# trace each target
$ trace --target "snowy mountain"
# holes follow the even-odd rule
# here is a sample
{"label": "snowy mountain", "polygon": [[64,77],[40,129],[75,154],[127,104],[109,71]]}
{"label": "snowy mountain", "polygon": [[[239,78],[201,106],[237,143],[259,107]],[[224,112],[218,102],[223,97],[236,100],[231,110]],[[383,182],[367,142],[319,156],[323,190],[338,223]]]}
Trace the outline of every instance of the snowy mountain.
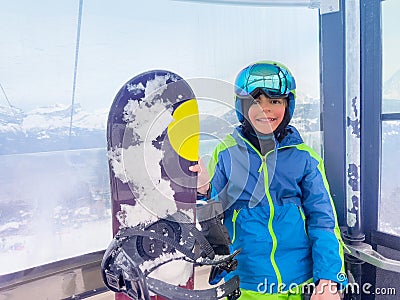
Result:
{"label": "snowy mountain", "polygon": [[214,116],[210,114],[208,115],[200,115],[200,125],[201,139],[203,140],[222,139],[228,134],[232,132],[235,126],[239,125],[236,115],[235,110],[231,110],[220,116]]}
{"label": "snowy mountain", "polygon": [[26,112],[18,108],[12,107],[0,107],[0,154],[9,154],[52,151],[59,150],[105,147],[105,131],[108,111],[107,109],[91,112],[86,112],[82,110],[79,104],[75,105],[72,123],[71,137],[70,130],[71,106],[56,104],[51,106],[37,108]]}
{"label": "snowy mountain", "polygon": [[[106,139],[105,134],[108,109],[103,109],[91,112],[84,111],[78,103],[74,106],[71,135],[70,128],[71,106],[56,104],[51,106],[41,107],[28,111],[13,107],[0,107],[0,154],[10,154],[40,152],[73,149],[97,148],[106,146]],[[304,94],[298,93],[295,113],[291,122],[302,132],[319,132],[319,109],[320,101]],[[237,123],[236,113],[232,110],[216,117],[215,112],[201,114],[201,123],[202,139],[212,139],[216,137],[221,138],[231,131]],[[400,70],[383,84],[384,101],[383,106],[383,112],[400,112]]]}
{"label": "snowy mountain", "polygon": [[[79,104],[75,105],[73,117],[71,136],[69,132],[70,128],[71,106],[56,104],[55,105],[36,108],[26,112],[18,108],[12,107],[0,107],[0,154],[10,154],[42,152],[72,149],[81,149],[106,147],[106,125],[108,110],[106,109],[91,112],[87,112],[82,109]],[[219,116],[208,114],[201,115],[201,125],[202,139],[207,139],[222,138],[228,133],[232,132],[233,128],[238,125],[236,114],[233,109]],[[300,129],[311,131],[318,131],[318,116],[319,104],[318,100],[313,99],[305,101],[298,102],[293,120]],[[302,120],[307,116],[307,121]],[[313,112],[318,112],[314,116]],[[312,123],[309,118],[313,119]]]}

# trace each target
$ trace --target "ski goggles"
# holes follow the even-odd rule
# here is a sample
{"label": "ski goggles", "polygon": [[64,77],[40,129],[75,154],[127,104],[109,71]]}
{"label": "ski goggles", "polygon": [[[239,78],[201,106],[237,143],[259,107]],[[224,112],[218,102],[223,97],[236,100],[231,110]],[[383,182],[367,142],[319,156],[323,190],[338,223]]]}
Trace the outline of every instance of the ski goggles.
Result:
{"label": "ski goggles", "polygon": [[253,92],[261,89],[269,98],[280,98],[287,97],[291,91],[295,89],[295,79],[285,67],[267,63],[257,63],[252,65],[251,65],[241,71],[238,75],[235,82],[235,93],[238,98],[246,98],[252,95]]}

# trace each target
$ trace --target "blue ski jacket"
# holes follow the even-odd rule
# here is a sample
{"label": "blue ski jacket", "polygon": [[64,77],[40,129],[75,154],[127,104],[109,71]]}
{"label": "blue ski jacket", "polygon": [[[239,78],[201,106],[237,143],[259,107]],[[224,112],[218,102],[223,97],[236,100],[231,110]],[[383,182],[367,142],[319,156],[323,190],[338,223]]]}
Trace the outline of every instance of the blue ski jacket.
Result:
{"label": "blue ski jacket", "polygon": [[272,150],[264,156],[244,137],[239,127],[215,148],[209,164],[213,199],[222,203],[225,210],[224,221],[231,238],[233,250],[241,248],[241,253],[237,256],[238,266],[236,270],[228,274],[224,279],[229,279],[235,275],[240,275],[241,288],[262,293],[275,293],[287,291],[297,285],[312,281],[316,282],[320,279],[328,279],[345,286],[347,281],[344,271],[343,246],[334,206],[329,190],[322,160],[317,153],[304,143],[297,130],[292,126],[288,126],[288,135]]}

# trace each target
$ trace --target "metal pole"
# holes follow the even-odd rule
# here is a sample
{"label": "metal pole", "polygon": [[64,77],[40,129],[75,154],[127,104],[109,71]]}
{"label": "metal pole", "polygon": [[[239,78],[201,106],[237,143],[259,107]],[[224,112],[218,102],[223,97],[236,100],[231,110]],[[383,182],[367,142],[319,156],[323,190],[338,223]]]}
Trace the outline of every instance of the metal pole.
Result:
{"label": "metal pole", "polygon": [[[361,174],[360,170],[361,136],[360,86],[361,78],[360,59],[361,55],[360,12],[360,7],[359,0],[345,0],[345,46],[346,60],[345,65],[346,97],[346,170],[347,174],[346,187],[346,208],[347,216],[346,220],[347,226],[347,230],[344,234],[344,239],[351,244],[358,244],[365,240],[365,236],[363,232],[362,228],[360,189],[360,180]],[[361,287],[362,281],[362,274],[361,270],[362,261],[347,255],[346,258],[347,269],[350,281]],[[357,300],[361,299],[361,292],[353,293],[350,291],[346,299]]]}
{"label": "metal pole", "polygon": [[361,207],[360,194],[360,175],[361,130],[360,99],[360,7],[358,0],[347,0],[345,3],[345,24],[346,76],[346,155],[347,183],[346,195],[347,203],[347,236],[356,241],[363,241],[365,236],[362,232]]}

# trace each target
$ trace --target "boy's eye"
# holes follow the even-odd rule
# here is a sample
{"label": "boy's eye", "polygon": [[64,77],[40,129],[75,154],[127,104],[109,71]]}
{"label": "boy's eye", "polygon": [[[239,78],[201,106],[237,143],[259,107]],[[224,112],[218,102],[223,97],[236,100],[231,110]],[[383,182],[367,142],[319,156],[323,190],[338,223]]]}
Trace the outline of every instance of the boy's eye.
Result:
{"label": "boy's eye", "polygon": [[271,99],[270,103],[271,101],[271,104],[282,104],[283,103],[282,100],[278,99]]}
{"label": "boy's eye", "polygon": [[259,97],[258,98],[254,98],[252,101],[252,104],[257,104],[261,105],[264,101],[265,102],[264,104],[268,103],[274,105],[282,105],[284,104],[283,99],[272,99],[270,98],[265,101]]}

